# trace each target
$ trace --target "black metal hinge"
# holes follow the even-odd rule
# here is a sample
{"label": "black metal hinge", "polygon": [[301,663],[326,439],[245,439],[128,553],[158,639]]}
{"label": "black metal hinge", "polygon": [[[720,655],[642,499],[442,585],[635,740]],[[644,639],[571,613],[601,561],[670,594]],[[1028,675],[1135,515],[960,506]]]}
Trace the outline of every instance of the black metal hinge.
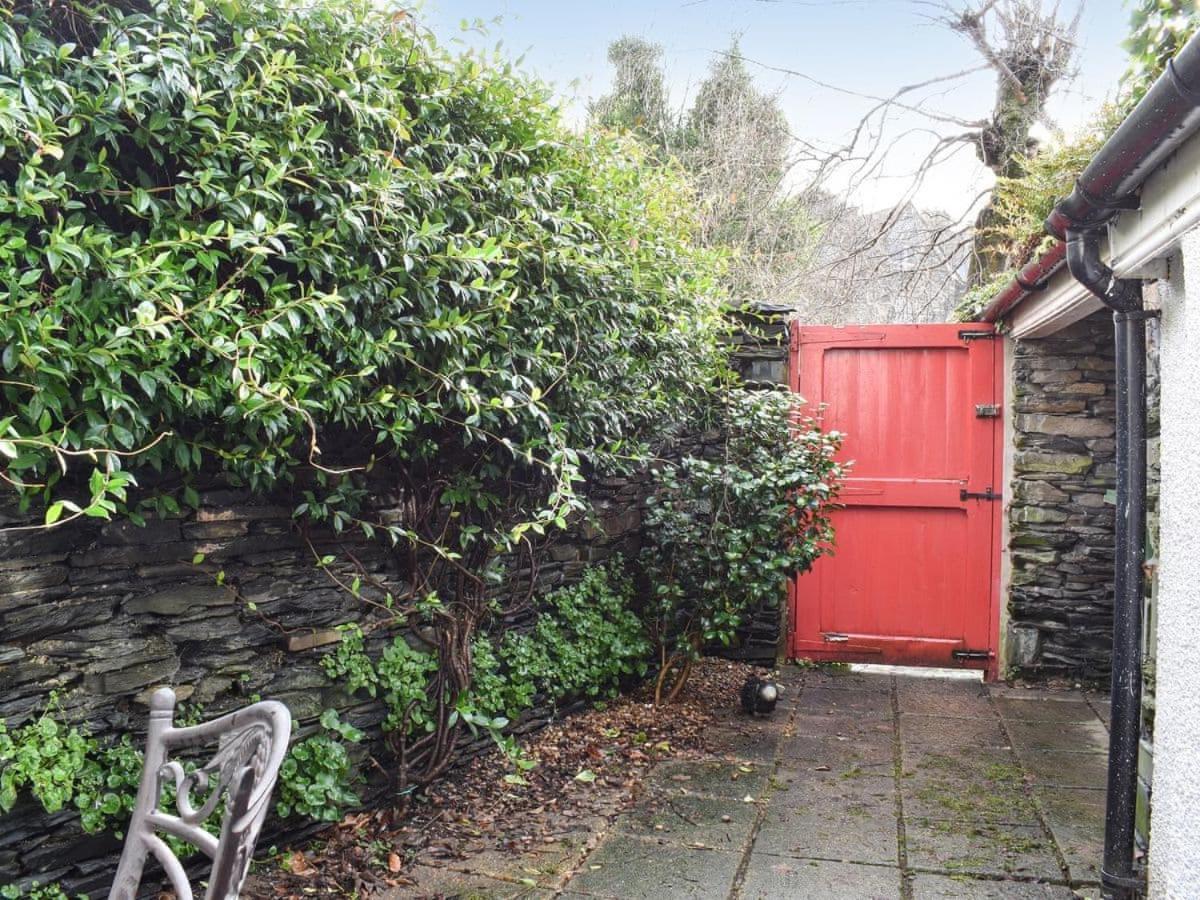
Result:
{"label": "black metal hinge", "polygon": [[984,492],[973,492],[969,491],[965,488],[960,489],[960,500],[965,501],[969,499],[978,499],[992,501],[999,501],[1003,499],[1001,494],[994,493],[992,487],[988,486]]}
{"label": "black metal hinge", "polygon": [[978,331],[960,330],[958,333],[958,338],[965,341],[976,340],[996,340],[1000,335],[994,331]]}
{"label": "black metal hinge", "polygon": [[953,659],[960,660],[989,659],[991,655],[990,651],[984,650],[961,649],[952,651],[951,655]]}

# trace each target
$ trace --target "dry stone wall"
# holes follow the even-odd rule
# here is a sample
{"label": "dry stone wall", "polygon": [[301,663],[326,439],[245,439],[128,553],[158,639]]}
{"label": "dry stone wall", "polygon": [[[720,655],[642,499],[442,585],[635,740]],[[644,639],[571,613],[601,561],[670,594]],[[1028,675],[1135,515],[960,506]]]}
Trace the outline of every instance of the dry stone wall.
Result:
{"label": "dry stone wall", "polygon": [[1049,338],[1015,341],[1012,392],[1015,440],[1009,516],[1012,575],[1009,602],[1009,665],[1023,675],[1062,675],[1100,679],[1109,673],[1113,600],[1114,512],[1110,493],[1115,487],[1115,371],[1111,314],[1101,311]]}
{"label": "dry stone wall", "polygon": [[[319,660],[339,639],[333,627],[361,615],[361,605],[314,563],[327,552],[358,563],[335,573],[348,583],[359,570],[398,590],[404,573],[378,543],[336,541],[331,534],[300,534],[291,515],[294,499],[256,500],[244,491],[214,483],[200,494],[199,509],[140,528],[121,522],[68,526],[47,532],[0,532],[0,718],[15,726],[41,713],[50,691],[59,691],[61,716],[101,737],[144,732],[149,694],[164,683],[174,686],[186,712],[208,718],[260,696],[285,702],[307,736],[324,708],[338,708],[344,720],[376,733],[383,708],[354,699],[324,674]],[[49,815],[27,797],[0,819],[0,885],[37,875],[41,881],[61,881],[70,892],[101,892],[107,885],[119,846],[111,835],[84,836],[72,811]],[[596,514],[546,548],[535,569],[539,591],[576,579],[584,567],[619,552],[637,553],[647,478],[641,476],[598,480],[589,490]],[[294,835],[297,823],[272,823],[262,843]],[[0,511],[0,525],[28,524],[29,519],[10,508]],[[544,721],[550,710],[540,708],[528,714],[524,727]]]}

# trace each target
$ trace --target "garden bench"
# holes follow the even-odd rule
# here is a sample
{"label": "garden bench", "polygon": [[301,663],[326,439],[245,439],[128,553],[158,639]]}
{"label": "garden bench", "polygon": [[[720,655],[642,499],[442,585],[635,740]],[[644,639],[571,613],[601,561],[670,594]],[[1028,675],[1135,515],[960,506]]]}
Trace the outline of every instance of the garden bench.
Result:
{"label": "garden bench", "polygon": [[[173,724],[175,693],[164,687],[152,695],[145,758],[136,801],[116,876],[109,896],[110,900],[133,900],[138,892],[147,858],[152,855],[162,867],[178,900],[192,900],[193,893],[182,863],[161,835],[170,835],[195,846],[212,860],[205,896],[208,900],[236,899],[246,875],[292,730],[290,713],[283,704],[273,701],[258,702],[206,723],[180,728]],[[218,741],[218,750],[207,763],[189,772],[180,761],[168,759],[177,751]],[[175,788],[175,814],[159,808],[168,782]],[[219,836],[214,836],[201,826],[216,814],[222,818]]]}

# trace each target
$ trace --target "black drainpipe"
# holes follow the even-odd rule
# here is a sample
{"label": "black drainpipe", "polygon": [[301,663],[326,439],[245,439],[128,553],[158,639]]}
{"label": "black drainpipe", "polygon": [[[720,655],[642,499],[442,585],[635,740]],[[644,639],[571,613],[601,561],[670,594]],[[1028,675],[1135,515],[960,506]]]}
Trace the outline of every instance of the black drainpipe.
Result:
{"label": "black drainpipe", "polygon": [[1117,475],[1111,716],[1104,853],[1101,881],[1104,898],[1127,900],[1139,895],[1145,885],[1133,862],[1139,739],[1141,719],[1142,625],[1145,584],[1144,564],[1146,492],[1146,319],[1156,313],[1144,310],[1141,280],[1119,278],[1099,259],[1100,228],[1067,230],[1067,264],[1072,275],[1114,312],[1115,322]]}

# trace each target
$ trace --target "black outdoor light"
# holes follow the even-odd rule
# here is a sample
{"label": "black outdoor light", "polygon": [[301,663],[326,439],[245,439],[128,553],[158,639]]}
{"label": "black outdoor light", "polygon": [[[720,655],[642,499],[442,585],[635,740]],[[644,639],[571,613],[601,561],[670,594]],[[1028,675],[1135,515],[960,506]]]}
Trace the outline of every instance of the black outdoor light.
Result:
{"label": "black outdoor light", "polygon": [[751,674],[741,688],[740,696],[742,709],[749,715],[769,715],[774,712],[780,692],[780,686],[770,679]]}

